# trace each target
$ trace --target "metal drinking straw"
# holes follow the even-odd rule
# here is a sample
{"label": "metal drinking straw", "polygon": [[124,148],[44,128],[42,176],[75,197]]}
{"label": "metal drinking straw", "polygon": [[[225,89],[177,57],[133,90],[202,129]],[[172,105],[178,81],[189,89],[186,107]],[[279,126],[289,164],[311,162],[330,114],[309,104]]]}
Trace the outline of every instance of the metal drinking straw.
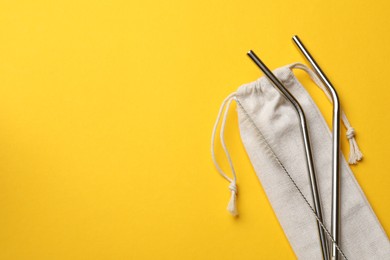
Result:
{"label": "metal drinking straw", "polygon": [[[247,54],[253,61],[263,72],[267,78],[271,81],[276,88],[293,106],[299,115],[301,130],[303,137],[305,151],[311,187],[312,194],[314,203],[314,207],[319,220],[323,222],[321,205],[320,200],[316,177],[311,150],[311,145],[310,143],[308,129],[304,112],[299,103],[284,86],[279,80],[268,68],[257,56],[254,52],[250,50]],[[329,256],[326,236],[324,231],[321,227],[319,223],[317,223],[321,244],[322,249],[323,259],[328,260]]]}
{"label": "metal drinking straw", "polygon": [[[315,71],[330,93],[332,98],[333,104],[333,124],[332,128],[333,132],[333,149],[332,156],[333,154],[332,169],[332,200],[331,223],[331,232],[335,243],[339,244],[339,235],[340,197],[340,172],[339,163],[340,153],[339,155],[340,147],[340,104],[338,96],[336,91],[328,79],[314,59],[297,36],[295,35],[292,39],[296,45],[302,53],[312,66]],[[332,259],[337,260],[339,255],[336,248],[335,244],[333,242],[331,255]]]}

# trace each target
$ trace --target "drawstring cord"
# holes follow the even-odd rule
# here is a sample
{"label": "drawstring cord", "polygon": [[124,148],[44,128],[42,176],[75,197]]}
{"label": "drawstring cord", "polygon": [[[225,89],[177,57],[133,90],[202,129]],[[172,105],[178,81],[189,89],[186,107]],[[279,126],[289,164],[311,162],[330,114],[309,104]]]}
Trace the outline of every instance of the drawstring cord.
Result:
{"label": "drawstring cord", "polygon": [[[363,155],[359,148],[359,147],[355,138],[355,131],[353,127],[351,125],[346,115],[342,109],[341,114],[342,120],[347,131],[346,130],[346,135],[348,139],[350,146],[350,152],[348,162],[350,164],[357,164],[363,157]],[[297,68],[303,70],[308,73],[310,77],[316,84],[326,95],[332,103],[332,99],[328,90],[324,85],[322,82],[314,72],[304,65],[300,63],[295,63],[290,66],[290,69]]]}
{"label": "drawstring cord", "polygon": [[[211,141],[211,153],[213,162],[216,168],[221,175],[223,177],[230,183],[229,188],[231,192],[231,197],[227,207],[227,209],[233,216],[237,216],[238,214],[237,208],[236,204],[238,191],[237,186],[237,180],[235,171],[231,157],[227,147],[225,143],[224,132],[228,114],[230,106],[232,102],[235,98],[235,93],[232,93],[224,100],[221,106],[213,129]],[[215,138],[218,126],[223,114],[223,117],[221,125],[220,136],[220,140],[222,147],[224,151],[230,167],[233,177],[231,178],[223,171],[218,162],[215,155]]]}

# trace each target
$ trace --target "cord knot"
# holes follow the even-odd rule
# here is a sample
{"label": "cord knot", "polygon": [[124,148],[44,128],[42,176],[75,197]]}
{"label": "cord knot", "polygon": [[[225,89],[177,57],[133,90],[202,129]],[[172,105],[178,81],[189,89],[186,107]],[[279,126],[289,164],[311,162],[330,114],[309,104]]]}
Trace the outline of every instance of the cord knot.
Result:
{"label": "cord knot", "polygon": [[235,192],[237,195],[237,186],[235,182],[231,182],[229,186],[230,191]]}
{"label": "cord knot", "polygon": [[237,186],[235,182],[236,181],[232,181],[229,186],[229,188],[231,192],[231,196],[227,209],[230,213],[232,216],[236,217],[238,214],[236,202],[237,198]]}
{"label": "cord knot", "polygon": [[355,131],[353,127],[348,127],[347,130],[346,135],[349,141],[350,147],[350,153],[349,160],[349,164],[356,164],[363,158],[363,154],[361,152],[355,139]]}
{"label": "cord knot", "polygon": [[351,139],[355,137],[355,131],[353,127],[349,127],[347,130],[346,135],[348,139]]}

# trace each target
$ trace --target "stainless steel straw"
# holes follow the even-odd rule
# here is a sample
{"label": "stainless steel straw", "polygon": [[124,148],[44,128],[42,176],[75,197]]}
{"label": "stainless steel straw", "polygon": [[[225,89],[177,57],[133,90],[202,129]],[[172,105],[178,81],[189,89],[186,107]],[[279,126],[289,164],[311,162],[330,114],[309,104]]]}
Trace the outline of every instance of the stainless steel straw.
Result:
{"label": "stainless steel straw", "polygon": [[[315,71],[331,94],[333,102],[333,124],[332,128],[333,132],[333,146],[332,177],[332,200],[331,223],[331,232],[335,243],[339,244],[339,231],[340,201],[340,172],[339,163],[340,153],[339,155],[340,147],[340,104],[338,96],[336,91],[328,79],[314,59],[297,36],[295,35],[292,39],[302,53],[305,57],[310,63]],[[339,255],[336,248],[335,244],[333,242],[331,255],[332,259],[337,260]]]}
{"label": "stainless steel straw", "polygon": [[[284,86],[279,80],[268,68],[257,56],[254,52],[250,50],[247,54],[253,61],[263,72],[267,78],[271,81],[276,88],[293,106],[297,112],[299,116],[301,129],[303,137],[305,151],[311,187],[315,210],[318,218],[322,222],[323,222],[321,206],[320,199],[314,167],[312,154],[311,151],[311,146],[309,138],[308,129],[305,116],[303,110],[298,102]],[[318,228],[321,245],[322,249],[323,259],[327,260],[329,259],[329,255],[326,236],[324,231],[321,227],[318,221]]]}

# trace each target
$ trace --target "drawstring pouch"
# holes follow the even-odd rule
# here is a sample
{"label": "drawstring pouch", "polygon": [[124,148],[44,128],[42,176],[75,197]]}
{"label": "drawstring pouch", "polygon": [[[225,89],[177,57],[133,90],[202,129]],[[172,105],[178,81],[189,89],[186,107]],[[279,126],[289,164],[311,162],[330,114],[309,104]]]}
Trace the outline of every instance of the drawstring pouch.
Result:
{"label": "drawstring pouch", "polygon": [[[238,195],[237,178],[233,163],[224,139],[224,131],[229,108],[233,101],[237,102],[237,107],[241,139],[256,173],[264,189],[272,207],[298,259],[320,259],[322,255],[317,223],[318,219],[315,212],[311,193],[302,137],[297,113],[292,106],[278,91],[266,77],[242,86],[223,101],[212,134],[211,152],[213,161],[218,171],[229,183],[231,197],[227,209],[234,216],[238,215],[236,204]],[[343,155],[341,155],[340,166],[341,173],[340,212],[340,237],[337,246],[341,259],[390,259],[390,244],[387,236],[355,178]],[[314,164],[323,212],[323,220],[320,224],[331,243],[332,239],[330,234],[332,185],[332,136],[325,120],[313,100],[292,72],[293,68],[305,71],[316,84],[331,99],[327,90],[314,72],[300,62],[275,69],[274,73],[300,104],[304,111],[308,124]],[[355,130],[351,126],[343,111],[341,115],[350,145],[349,164],[355,164],[363,158],[355,139]],[[219,125],[221,125],[220,136],[221,144],[231,170],[229,174],[223,171],[216,158],[214,150],[215,140]]]}

